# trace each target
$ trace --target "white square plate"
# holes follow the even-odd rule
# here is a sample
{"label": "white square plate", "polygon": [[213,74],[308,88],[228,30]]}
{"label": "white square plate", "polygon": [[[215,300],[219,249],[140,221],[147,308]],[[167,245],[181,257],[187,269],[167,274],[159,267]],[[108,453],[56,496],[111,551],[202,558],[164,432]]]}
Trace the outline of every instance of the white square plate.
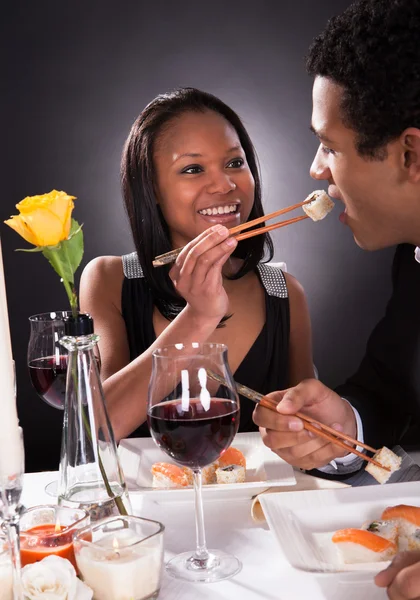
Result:
{"label": "white square plate", "polygon": [[[263,443],[259,431],[250,433],[238,433],[231,445],[242,451],[247,460],[246,479],[245,483],[231,484],[216,484],[203,486],[203,494],[212,498],[250,498],[273,486],[288,486],[296,484],[293,468],[267,448]],[[155,462],[174,462],[163,451],[159,449],[151,438],[131,438],[120,441],[119,452],[122,467],[130,493],[141,492],[159,503],[193,499],[193,488],[160,489],[152,487],[152,477],[150,469]]]}
{"label": "white square plate", "polygon": [[386,567],[389,562],[384,562],[357,564],[343,564],[340,560],[338,552],[330,538],[336,530],[351,527],[359,528],[365,522],[379,519],[382,512],[386,507],[401,504],[406,504],[420,506],[420,482],[390,484],[379,486],[369,486],[331,490],[292,492],[287,494],[275,493],[260,496],[260,502],[270,528],[278,542],[284,555],[293,567],[306,571],[319,572],[366,571],[377,572]]}

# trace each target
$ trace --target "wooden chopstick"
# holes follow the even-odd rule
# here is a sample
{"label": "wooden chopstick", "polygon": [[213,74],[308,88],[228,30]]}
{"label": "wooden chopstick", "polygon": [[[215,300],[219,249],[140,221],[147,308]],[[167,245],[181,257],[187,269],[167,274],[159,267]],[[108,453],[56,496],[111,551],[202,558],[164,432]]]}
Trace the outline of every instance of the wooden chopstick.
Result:
{"label": "wooden chopstick", "polygon": [[[296,416],[303,420],[305,429],[350,452],[384,470],[390,471],[390,468],[382,465],[371,457],[357,450],[356,447],[352,448],[349,444],[342,440],[349,442],[355,446],[359,446],[376,454],[377,450],[341,432],[337,431],[313,418],[297,411]],[[235,383],[238,393],[244,396],[266,408],[275,411],[278,403],[273,399],[265,396],[241,384]],[[212,371],[207,370],[208,377],[223,385],[227,385],[224,379]]]}
{"label": "wooden chopstick", "polygon": [[296,412],[296,416],[309,423],[317,426],[337,437],[339,437],[350,442],[351,444],[355,444],[375,454],[378,450],[373,448],[370,446],[352,438],[343,432],[339,432],[328,426],[311,417],[300,412]]}
{"label": "wooden chopstick", "polygon": [[309,218],[306,214],[301,216],[297,217],[284,221],[268,226],[233,236],[238,241],[244,240],[254,236],[259,235],[290,224]]}
{"label": "wooden chopstick", "polygon": [[[315,192],[312,192],[304,201],[276,211],[239,225],[230,229],[230,236],[234,236],[239,241],[258,235],[260,235],[269,231],[300,221],[309,217],[305,215],[288,220],[269,226],[263,227],[247,233],[239,235],[235,235],[242,231],[253,227],[259,224],[291,211],[313,201]],[[184,248],[177,248],[166,253],[156,256],[152,263],[154,267],[157,267],[174,262],[183,249]]]}
{"label": "wooden chopstick", "polygon": [[305,201],[286,207],[250,221],[244,223],[230,229],[230,234],[233,235],[242,231],[250,228],[259,224],[277,217],[289,212],[306,204],[312,202],[315,192],[313,192]]}

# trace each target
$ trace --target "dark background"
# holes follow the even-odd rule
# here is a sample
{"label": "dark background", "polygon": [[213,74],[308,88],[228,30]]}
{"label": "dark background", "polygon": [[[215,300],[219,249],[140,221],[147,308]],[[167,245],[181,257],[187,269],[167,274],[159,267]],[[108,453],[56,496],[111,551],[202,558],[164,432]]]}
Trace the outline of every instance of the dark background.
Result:
{"label": "dark background", "polygon": [[[317,143],[309,131],[312,82],[305,72],[304,57],[312,38],[321,31],[328,18],[351,4],[344,0],[298,0],[292,3],[275,0],[231,2],[114,2],[92,0],[88,2],[10,2],[2,8],[1,31],[2,76],[1,83],[2,146],[1,221],[15,213],[14,205],[28,195],[42,194],[55,188],[77,196],[74,218],[84,223],[85,243],[83,266],[93,257],[105,254],[121,255],[133,249],[120,195],[119,164],[122,146],[134,119],[155,95],[178,86],[194,86],[216,94],[240,114],[253,139],[261,162],[266,212],[303,200],[309,192],[321,186],[311,180],[308,172]],[[284,260],[307,291],[313,323],[315,361],[322,380],[334,387],[358,366],[370,330],[383,313],[390,290],[390,266],[393,250],[366,254],[355,245],[350,232],[338,222],[339,206],[323,223],[306,222],[274,232],[277,260]],[[17,368],[19,416],[24,429],[28,470],[54,469],[58,467],[62,414],[39,400],[31,387],[26,370],[26,352],[29,333],[28,316],[39,312],[67,309],[67,298],[54,272],[42,256],[13,252],[24,244],[17,235],[4,225],[0,226],[14,356]]]}

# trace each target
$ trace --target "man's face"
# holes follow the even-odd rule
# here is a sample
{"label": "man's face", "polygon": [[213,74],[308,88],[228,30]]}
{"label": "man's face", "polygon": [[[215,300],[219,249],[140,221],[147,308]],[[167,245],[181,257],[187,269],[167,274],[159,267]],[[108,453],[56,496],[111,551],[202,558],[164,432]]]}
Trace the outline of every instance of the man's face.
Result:
{"label": "man's face", "polygon": [[345,209],[340,216],[340,221],[349,226],[358,245],[364,249],[373,250],[404,242],[410,242],[411,230],[410,218],[412,207],[412,188],[406,180],[404,165],[404,153],[399,139],[386,145],[387,157],[382,160],[359,156],[356,147],[356,133],[343,124],[340,111],[343,89],[327,78],[316,77],[313,88],[313,107],[311,128],[319,139],[320,143],[310,171],[313,178],[319,180],[327,180],[329,184],[328,192],[330,196],[343,202]]}

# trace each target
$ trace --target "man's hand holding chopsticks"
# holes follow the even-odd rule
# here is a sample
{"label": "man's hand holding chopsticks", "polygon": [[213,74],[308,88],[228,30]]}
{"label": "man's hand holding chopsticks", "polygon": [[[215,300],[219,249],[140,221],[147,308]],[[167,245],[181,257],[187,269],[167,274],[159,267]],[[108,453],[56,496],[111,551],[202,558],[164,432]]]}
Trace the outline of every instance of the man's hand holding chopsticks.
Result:
{"label": "man's hand holding chopsticks", "polygon": [[254,422],[259,426],[264,443],[292,466],[308,470],[324,466],[334,459],[345,455],[346,451],[305,429],[303,421],[296,416],[296,412],[301,412],[355,438],[357,431],[355,415],[350,405],[337,394],[317,380],[313,379],[307,379],[291,389],[271,393],[266,396],[278,401],[277,412],[258,405],[254,412]]}

